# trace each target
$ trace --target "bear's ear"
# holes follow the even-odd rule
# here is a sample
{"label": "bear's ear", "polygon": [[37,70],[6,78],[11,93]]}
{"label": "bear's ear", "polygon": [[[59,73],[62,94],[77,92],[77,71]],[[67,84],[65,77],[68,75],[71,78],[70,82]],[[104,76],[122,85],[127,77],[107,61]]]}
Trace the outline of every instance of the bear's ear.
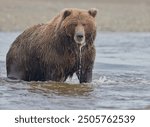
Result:
{"label": "bear's ear", "polygon": [[95,8],[90,8],[92,9],[88,10],[88,12],[91,16],[95,18],[98,10]]}
{"label": "bear's ear", "polygon": [[66,8],[65,10],[64,8],[63,15],[63,19],[64,19],[70,15],[71,14],[71,10]]}

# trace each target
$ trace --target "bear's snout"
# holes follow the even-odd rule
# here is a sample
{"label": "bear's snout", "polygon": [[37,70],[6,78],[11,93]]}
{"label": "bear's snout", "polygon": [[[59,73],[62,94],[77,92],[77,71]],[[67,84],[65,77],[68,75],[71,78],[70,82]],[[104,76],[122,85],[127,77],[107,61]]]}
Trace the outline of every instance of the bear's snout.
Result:
{"label": "bear's snout", "polygon": [[81,26],[77,26],[75,30],[75,34],[74,37],[75,42],[81,45],[83,45],[85,42],[85,35],[84,28]]}
{"label": "bear's snout", "polygon": [[77,41],[81,42],[83,40],[84,36],[82,32],[80,32],[76,33],[76,35]]}

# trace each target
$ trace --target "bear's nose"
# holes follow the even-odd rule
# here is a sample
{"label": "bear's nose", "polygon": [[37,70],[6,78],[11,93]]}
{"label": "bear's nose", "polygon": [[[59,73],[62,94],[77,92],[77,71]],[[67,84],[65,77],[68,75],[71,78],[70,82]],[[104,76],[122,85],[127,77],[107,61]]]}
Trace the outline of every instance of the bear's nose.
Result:
{"label": "bear's nose", "polygon": [[80,32],[76,34],[76,36],[78,40],[82,40],[83,38],[83,33]]}

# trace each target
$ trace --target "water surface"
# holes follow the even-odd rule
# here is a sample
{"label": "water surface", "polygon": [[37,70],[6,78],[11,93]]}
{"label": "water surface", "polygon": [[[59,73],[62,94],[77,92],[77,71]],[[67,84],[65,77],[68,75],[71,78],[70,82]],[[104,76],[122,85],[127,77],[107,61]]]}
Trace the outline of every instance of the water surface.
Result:
{"label": "water surface", "polygon": [[72,79],[68,79],[65,83],[47,82],[37,82],[11,81],[6,78],[6,73],[5,64],[6,54],[11,44],[19,33],[5,33],[1,32],[0,35],[0,109],[150,109],[150,33],[99,33],[95,42],[97,52],[93,75],[93,79],[92,83],[88,84],[79,84],[76,75]]}

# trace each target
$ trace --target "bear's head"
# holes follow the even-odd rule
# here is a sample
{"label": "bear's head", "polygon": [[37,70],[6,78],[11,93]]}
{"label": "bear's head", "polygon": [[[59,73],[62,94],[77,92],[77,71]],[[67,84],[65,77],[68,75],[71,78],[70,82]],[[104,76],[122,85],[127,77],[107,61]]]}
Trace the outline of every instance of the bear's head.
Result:
{"label": "bear's head", "polygon": [[72,8],[64,9],[60,14],[59,30],[62,32],[63,30],[67,36],[72,39],[72,41],[80,45],[91,44],[95,40],[96,34],[96,25],[95,18],[97,13],[97,9],[93,8],[89,10],[84,10]]}

